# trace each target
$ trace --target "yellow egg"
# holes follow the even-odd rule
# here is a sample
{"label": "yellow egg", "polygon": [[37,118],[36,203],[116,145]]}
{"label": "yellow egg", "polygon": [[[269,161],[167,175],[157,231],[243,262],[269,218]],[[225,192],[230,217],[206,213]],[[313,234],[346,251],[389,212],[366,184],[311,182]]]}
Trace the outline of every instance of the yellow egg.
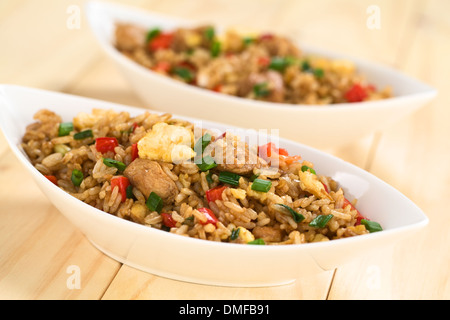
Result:
{"label": "yellow egg", "polygon": [[184,127],[174,125],[170,125],[166,123],[158,123],[153,126],[152,130],[147,133],[138,143],[138,149],[139,157],[141,158],[159,161],[178,163],[193,158],[196,154],[192,148],[194,139],[192,131]]}

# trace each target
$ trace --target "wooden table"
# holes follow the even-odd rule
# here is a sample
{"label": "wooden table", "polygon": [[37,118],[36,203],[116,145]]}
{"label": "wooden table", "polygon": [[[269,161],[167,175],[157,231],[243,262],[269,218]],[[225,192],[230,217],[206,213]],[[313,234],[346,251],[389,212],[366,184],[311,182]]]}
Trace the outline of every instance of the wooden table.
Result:
{"label": "wooden table", "polygon": [[[235,288],[206,286],[170,280],[142,272],[114,261],[94,248],[81,233],[55,209],[23,170],[6,144],[4,137],[0,133],[0,299],[450,299],[450,234],[448,230],[450,219],[446,202],[450,197],[450,89],[448,77],[450,73],[450,2],[443,0],[321,0],[315,1],[301,0],[157,1],[136,0],[127,2],[140,7],[171,15],[229,26],[237,26],[269,30],[292,35],[307,43],[391,65],[439,89],[438,99],[424,108],[383,131],[327,151],[368,171],[395,187],[421,207],[430,219],[428,227],[413,237],[389,247],[382,252],[353,261],[337,269],[284,286],[263,288]],[[84,16],[84,1],[72,0],[5,0],[0,2],[0,82],[53,90],[137,106],[145,107],[96,44]],[[380,29],[369,29],[367,22],[371,14],[366,11],[371,4],[380,8]],[[81,276],[79,286],[71,282],[72,266],[78,268]],[[82,19],[73,21],[78,9]]]}

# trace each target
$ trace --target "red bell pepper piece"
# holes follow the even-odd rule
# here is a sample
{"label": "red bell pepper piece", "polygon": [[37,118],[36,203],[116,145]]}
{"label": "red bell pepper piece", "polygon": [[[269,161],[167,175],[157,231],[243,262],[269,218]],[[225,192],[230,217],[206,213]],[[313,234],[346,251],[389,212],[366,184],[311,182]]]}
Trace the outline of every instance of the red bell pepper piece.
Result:
{"label": "red bell pepper piece", "polygon": [[45,175],[45,177],[53,183],[58,186],[57,180],[56,176],[52,175]]}
{"label": "red bell pepper piece", "polygon": [[356,221],[355,225],[360,225],[362,219],[366,219],[367,220],[352,204],[350,201],[345,198],[344,197],[344,201],[343,208],[347,207],[349,205],[351,206],[352,210],[356,210],[357,212]]}
{"label": "red bell pepper piece", "polygon": [[132,158],[132,162],[133,161],[138,158],[139,158],[138,147],[137,143],[136,143],[132,145],[131,154]]}
{"label": "red bell pepper piece", "polygon": [[165,226],[170,228],[175,227],[176,227],[176,222],[173,218],[171,214],[167,213],[161,213],[162,221]]}
{"label": "red bell pepper piece", "polygon": [[168,73],[171,69],[171,64],[169,62],[163,61],[159,61],[152,69],[155,71],[159,72]]}
{"label": "red bell pepper piece", "polygon": [[265,56],[262,56],[258,58],[258,65],[264,67],[265,67],[269,66],[271,62],[270,58]]}
{"label": "red bell pepper piece", "polygon": [[150,51],[156,51],[161,49],[165,49],[169,48],[172,42],[173,38],[173,33],[161,33],[152,39],[148,42],[148,47]]}
{"label": "red bell pepper piece", "polygon": [[214,188],[206,191],[206,197],[208,202],[214,202],[217,200],[222,200],[222,195],[223,191],[228,187],[225,186],[218,186]]}
{"label": "red bell pepper piece", "polygon": [[127,198],[126,194],[126,190],[130,183],[128,178],[124,176],[116,176],[111,179],[111,192],[117,186],[119,189],[119,193],[121,194],[122,198],[121,202],[125,202],[126,198]]}
{"label": "red bell pepper piece", "polygon": [[364,101],[367,97],[368,95],[367,88],[365,88],[361,85],[359,84],[355,84],[345,93],[345,97],[348,102],[360,102]]}
{"label": "red bell pepper piece", "polygon": [[99,137],[101,138],[97,138],[95,144],[97,151],[102,152],[100,153],[105,153],[109,151],[111,151],[115,153],[114,148],[118,146],[118,140],[114,137]]}
{"label": "red bell pepper piece", "polygon": [[205,215],[206,218],[206,222],[201,222],[200,220],[200,224],[205,225],[210,223],[216,226],[218,221],[218,220],[214,213],[210,209],[206,208],[203,207],[203,208],[196,209],[200,212]]}

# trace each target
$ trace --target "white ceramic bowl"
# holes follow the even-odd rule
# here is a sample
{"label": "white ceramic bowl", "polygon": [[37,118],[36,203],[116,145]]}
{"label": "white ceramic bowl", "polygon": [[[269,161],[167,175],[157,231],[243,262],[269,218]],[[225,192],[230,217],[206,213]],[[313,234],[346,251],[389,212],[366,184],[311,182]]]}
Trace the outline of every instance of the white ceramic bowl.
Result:
{"label": "white ceramic bowl", "polygon": [[180,82],[154,72],[137,64],[123,55],[113,47],[115,22],[129,22],[149,28],[157,26],[169,30],[181,25],[194,25],[196,23],[172,18],[120,5],[97,2],[89,2],[86,9],[87,15],[91,28],[99,43],[106,53],[115,63],[127,81],[149,108],[226,123],[238,126],[254,128],[279,129],[281,136],[318,148],[328,148],[349,143],[369,134],[383,129],[423,106],[436,96],[436,91],[431,87],[390,68],[374,63],[300,45],[304,52],[318,54],[327,57],[354,61],[359,70],[374,84],[379,87],[391,86],[396,97],[380,101],[322,106],[291,105],[278,103],[263,102],[217,93]]}
{"label": "white ceramic bowl", "polygon": [[[289,283],[300,277],[335,268],[342,264],[393,244],[400,239],[410,235],[427,225],[428,219],[416,205],[394,188],[367,172],[326,153],[292,141],[280,139],[279,145],[291,153],[313,162],[317,171],[331,177],[340,183],[350,199],[358,198],[358,209],[368,218],[381,224],[385,230],[376,233],[326,242],[297,245],[263,246],[221,243],[185,237],[154,229],[113,216],[88,205],[71,196],[48,180],[31,165],[20,145],[26,126],[34,121],[33,116],[38,109],[47,108],[62,116],[63,121],[70,121],[79,112],[91,112],[92,108],[102,108],[127,111],[132,115],[142,114],[145,110],[65,94],[7,85],[0,85],[0,126],[13,152],[51,202],[100,250],[109,256],[123,263],[160,276],[197,283],[230,286],[265,286]],[[229,126],[211,122],[202,121],[203,127],[225,131]],[[174,115],[175,118],[182,118],[195,123],[199,120]]]}

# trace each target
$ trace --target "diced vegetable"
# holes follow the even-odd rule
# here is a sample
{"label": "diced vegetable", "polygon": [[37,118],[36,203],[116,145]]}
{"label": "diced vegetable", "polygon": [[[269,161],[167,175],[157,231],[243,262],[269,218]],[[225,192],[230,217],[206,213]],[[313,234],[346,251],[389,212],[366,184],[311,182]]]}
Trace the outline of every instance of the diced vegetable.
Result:
{"label": "diced vegetable", "polygon": [[138,145],[137,143],[136,143],[132,145],[131,153],[132,161],[133,161],[138,158],[139,158]]}
{"label": "diced vegetable", "polygon": [[208,202],[214,202],[217,200],[222,200],[222,195],[223,191],[228,187],[226,186],[218,186],[214,188],[206,191],[206,197]]}
{"label": "diced vegetable", "polygon": [[368,94],[366,89],[361,85],[357,83],[356,83],[345,93],[345,97],[348,102],[360,102],[364,101],[367,98]]}
{"label": "diced vegetable", "polygon": [[272,183],[270,180],[266,180],[257,178],[257,179],[254,180],[251,186],[251,189],[255,191],[264,192],[268,192],[270,189],[272,185]]}
{"label": "diced vegetable", "polygon": [[74,186],[80,186],[84,178],[84,176],[82,172],[80,170],[74,169],[72,172],[71,176],[71,180]]}
{"label": "diced vegetable", "polygon": [[45,175],[46,178],[56,185],[58,185],[56,176],[52,175]]}
{"label": "diced vegetable", "polygon": [[216,226],[218,221],[218,220],[213,211],[207,208],[203,207],[203,208],[196,209],[200,212],[206,217],[206,221],[205,222],[199,221],[200,224],[205,225],[210,223]]}
{"label": "diced vegetable", "polygon": [[239,226],[238,228],[235,228],[231,231],[230,240],[236,240],[239,236],[240,230]]}
{"label": "diced vegetable", "polygon": [[107,158],[103,158],[103,162],[106,166],[110,167],[114,167],[118,169],[120,171],[124,171],[126,167],[126,165],[122,162],[113,159]]}
{"label": "diced vegetable", "polygon": [[72,149],[70,147],[64,144],[56,144],[54,147],[54,151],[58,153],[61,153],[63,156],[68,152]]}
{"label": "diced vegetable", "polygon": [[155,192],[151,192],[146,202],[146,206],[148,207],[151,212],[155,211],[159,213],[160,213],[163,207],[163,202],[162,198],[158,196]]}
{"label": "diced vegetable", "polygon": [[221,50],[221,43],[218,41],[214,41],[211,46],[210,52],[212,57],[216,57],[220,54]]}
{"label": "diced vegetable", "polygon": [[201,163],[197,163],[197,165],[200,170],[200,171],[205,172],[214,168],[218,166],[212,157],[208,155],[208,156],[203,157]]}
{"label": "diced vegetable", "polygon": [[172,42],[173,38],[173,33],[159,33],[153,37],[148,43],[148,49],[151,51],[156,51],[161,49],[165,49],[169,48]]}
{"label": "diced vegetable", "polygon": [[255,38],[249,37],[245,37],[242,39],[244,46],[246,46],[250,45],[250,44],[255,42]]}
{"label": "diced vegetable", "polygon": [[262,56],[258,58],[258,65],[264,67],[266,67],[270,65],[271,63],[271,61],[269,57],[266,56]]}
{"label": "diced vegetable", "polygon": [[220,172],[219,176],[219,180],[220,182],[234,186],[238,186],[239,185],[239,181],[241,177],[241,176],[235,173],[223,171],[224,172]]}
{"label": "diced vegetable", "polygon": [[212,41],[214,39],[215,35],[215,29],[213,27],[209,27],[205,29],[204,34],[205,38],[210,41]]}
{"label": "diced vegetable", "polygon": [[270,62],[269,69],[272,69],[277,71],[282,72],[286,69],[286,67],[290,65],[290,61],[288,58],[280,57],[273,57]]}
{"label": "diced vegetable", "polygon": [[70,134],[70,132],[74,130],[74,127],[72,122],[67,122],[63,123],[60,123],[58,131],[58,136],[66,136]]}
{"label": "diced vegetable", "polygon": [[133,193],[133,187],[130,183],[126,189],[126,198],[133,199],[135,199],[135,197]]}
{"label": "diced vegetable", "polygon": [[253,91],[256,97],[264,97],[270,94],[270,91],[268,87],[268,83],[266,82],[264,82],[260,83],[254,84]]}
{"label": "diced vegetable", "polygon": [[312,168],[308,166],[304,165],[301,167],[301,171],[303,172],[308,171],[314,174],[316,174],[316,171]]}
{"label": "diced vegetable", "polygon": [[105,153],[109,151],[115,153],[114,149],[119,145],[117,138],[113,137],[99,137],[101,138],[97,138],[95,143],[96,149],[98,152]]}
{"label": "diced vegetable", "polygon": [[161,33],[161,30],[159,28],[156,28],[149,30],[148,34],[147,32],[146,41],[147,43],[153,39]]}
{"label": "diced vegetable", "polygon": [[277,204],[277,205],[281,206],[287,210],[292,216],[295,222],[297,222],[297,223],[302,221],[306,218],[303,215],[295,211],[295,210],[288,206],[283,204]]}
{"label": "diced vegetable", "polygon": [[155,64],[155,66],[151,69],[158,72],[162,72],[166,73],[170,72],[171,68],[171,64],[168,62],[164,61],[160,61]]}
{"label": "diced vegetable", "polygon": [[324,70],[322,69],[318,69],[320,68],[316,69],[313,72],[314,76],[318,78],[319,78],[319,79],[324,77]]}
{"label": "diced vegetable", "polygon": [[356,210],[357,212],[356,220],[355,225],[360,225],[362,219],[365,219],[363,215],[356,209],[350,201],[345,198],[344,199],[344,203],[342,207],[343,208],[348,207],[346,206],[350,205],[352,210]]}
{"label": "diced vegetable", "polygon": [[380,224],[376,222],[367,220],[368,219],[362,219],[361,222],[361,224],[365,226],[367,230],[371,233],[381,231],[383,230]]}
{"label": "diced vegetable", "polygon": [[256,245],[265,245],[265,241],[263,239],[259,238],[249,242],[247,242],[247,244]]}
{"label": "diced vegetable", "polygon": [[169,228],[176,227],[176,222],[173,218],[171,214],[167,213],[161,213],[161,214],[163,225]]}
{"label": "diced vegetable", "polygon": [[87,130],[82,131],[78,133],[74,134],[74,139],[77,140],[82,140],[88,138],[93,137],[93,131],[91,129],[87,129]]}
{"label": "diced vegetable", "polygon": [[319,215],[315,218],[309,223],[309,226],[319,228],[324,228],[329,221],[330,221],[333,216],[332,214],[327,214],[329,215]]}
{"label": "diced vegetable", "polygon": [[128,178],[124,176],[116,176],[111,179],[111,190],[115,190],[113,189],[117,186],[119,189],[119,194],[120,192],[122,198],[121,202],[125,202],[127,198],[127,189],[130,185],[130,182]]}
{"label": "diced vegetable", "polygon": [[188,83],[192,82],[194,80],[194,76],[191,70],[187,68],[178,66],[179,67],[175,67],[172,69],[172,73],[178,76]]}
{"label": "diced vegetable", "polygon": [[313,70],[312,69],[312,68],[308,60],[304,60],[301,64],[301,70],[306,72],[307,71]]}
{"label": "diced vegetable", "polygon": [[212,138],[210,134],[209,133],[205,133],[202,137],[198,139],[194,147],[194,151],[202,154],[211,141]]}

